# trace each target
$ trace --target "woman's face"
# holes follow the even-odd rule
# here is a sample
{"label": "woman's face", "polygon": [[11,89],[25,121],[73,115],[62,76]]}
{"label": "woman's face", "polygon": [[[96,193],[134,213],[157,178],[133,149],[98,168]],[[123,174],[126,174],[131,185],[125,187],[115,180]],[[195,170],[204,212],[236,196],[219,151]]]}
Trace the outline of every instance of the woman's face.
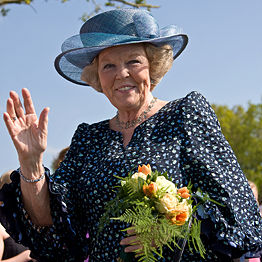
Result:
{"label": "woman's face", "polygon": [[150,92],[150,86],[149,63],[144,48],[142,44],[135,44],[131,45],[126,45],[108,48],[101,52],[98,57],[98,73],[101,86],[103,92],[114,106],[119,110],[127,111],[138,110],[146,100]]}

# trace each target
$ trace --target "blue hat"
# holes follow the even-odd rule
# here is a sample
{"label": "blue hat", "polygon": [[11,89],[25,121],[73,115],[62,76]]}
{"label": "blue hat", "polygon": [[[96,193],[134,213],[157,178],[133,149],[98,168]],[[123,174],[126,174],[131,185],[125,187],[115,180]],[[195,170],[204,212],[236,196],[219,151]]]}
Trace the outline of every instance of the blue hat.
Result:
{"label": "blue hat", "polygon": [[174,59],[179,56],[186,46],[188,41],[187,35],[177,33],[177,27],[173,25],[168,26],[162,29],[159,29],[157,22],[148,11],[137,9],[117,9],[101,13],[91,18],[84,23],[80,30],[80,34],[69,38],[61,45],[62,53],[55,58],[55,67],[59,74],[68,80],[74,83],[88,86],[88,84],[80,79],[84,67],[90,64],[97,55],[103,50],[109,47],[127,44],[144,43],[150,43],[157,46],[161,46],[167,44],[173,48]]}

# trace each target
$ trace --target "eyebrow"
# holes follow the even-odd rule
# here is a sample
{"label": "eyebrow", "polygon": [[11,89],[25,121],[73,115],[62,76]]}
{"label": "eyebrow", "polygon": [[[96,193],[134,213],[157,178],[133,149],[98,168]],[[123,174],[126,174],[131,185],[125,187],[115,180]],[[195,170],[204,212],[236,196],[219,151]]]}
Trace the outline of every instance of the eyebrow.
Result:
{"label": "eyebrow", "polygon": [[[142,54],[135,51],[135,52],[130,53],[127,57],[127,59],[129,59],[133,57],[141,57],[142,55]],[[113,61],[111,59],[106,57],[107,58],[104,58],[102,62],[105,63],[110,63]],[[146,57],[146,54],[143,55]]]}
{"label": "eyebrow", "polygon": [[135,53],[131,53],[128,57],[137,56],[142,56],[142,54],[141,53],[133,52]]}

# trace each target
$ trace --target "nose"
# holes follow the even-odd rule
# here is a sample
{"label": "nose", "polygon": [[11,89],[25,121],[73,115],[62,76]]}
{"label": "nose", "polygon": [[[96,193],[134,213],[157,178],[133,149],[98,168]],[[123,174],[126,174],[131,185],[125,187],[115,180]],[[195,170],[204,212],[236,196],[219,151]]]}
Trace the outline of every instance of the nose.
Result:
{"label": "nose", "polygon": [[127,67],[125,66],[121,66],[117,68],[116,74],[116,78],[119,79],[125,78],[129,77],[130,73],[129,75],[129,71]]}

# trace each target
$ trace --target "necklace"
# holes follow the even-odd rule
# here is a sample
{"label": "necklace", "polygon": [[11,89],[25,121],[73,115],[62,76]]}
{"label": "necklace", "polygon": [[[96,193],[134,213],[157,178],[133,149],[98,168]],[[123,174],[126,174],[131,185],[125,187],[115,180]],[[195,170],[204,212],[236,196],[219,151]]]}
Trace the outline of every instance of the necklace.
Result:
{"label": "necklace", "polygon": [[133,120],[125,122],[124,121],[120,121],[119,117],[119,113],[117,110],[116,118],[116,122],[117,126],[121,128],[122,129],[128,129],[135,126],[135,125],[139,124],[148,117],[147,116],[147,115],[151,110],[155,103],[157,99],[155,96],[151,101],[149,105],[146,110],[139,115],[139,117]]}

